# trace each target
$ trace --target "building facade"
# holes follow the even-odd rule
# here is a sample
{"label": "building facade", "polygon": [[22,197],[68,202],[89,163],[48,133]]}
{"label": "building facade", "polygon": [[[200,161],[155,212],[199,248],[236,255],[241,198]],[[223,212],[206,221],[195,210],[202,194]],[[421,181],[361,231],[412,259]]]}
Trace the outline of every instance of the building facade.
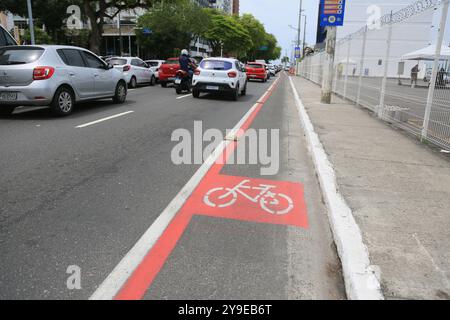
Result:
{"label": "building facade", "polygon": [[[400,58],[405,54],[428,46],[432,40],[431,31],[434,19],[436,14],[435,10],[428,10],[393,26],[392,43],[390,52],[388,77],[397,77]],[[347,0],[344,24],[344,26],[337,28],[337,41],[341,40],[365,27],[376,16],[382,16],[397,12],[417,2],[417,0],[400,0],[396,1],[386,0]],[[379,77],[383,76],[384,70],[386,50],[386,40],[388,36],[388,27],[385,26],[380,29],[375,28],[367,33],[367,37],[363,75],[370,76]],[[356,63],[349,69],[356,69],[356,74],[359,74],[359,63],[361,57],[362,39],[361,34],[353,37],[350,53],[350,60]],[[324,40],[326,36],[325,29],[318,26],[317,35],[317,42],[316,49],[323,49],[325,45]],[[337,47],[336,56],[336,64],[343,63],[347,55],[347,44],[344,48]],[[405,73],[409,73],[409,70],[418,62],[412,61],[405,61]]]}
{"label": "building facade", "polygon": [[240,11],[240,0],[232,0],[233,4],[232,5],[232,13],[235,14],[239,15]]}

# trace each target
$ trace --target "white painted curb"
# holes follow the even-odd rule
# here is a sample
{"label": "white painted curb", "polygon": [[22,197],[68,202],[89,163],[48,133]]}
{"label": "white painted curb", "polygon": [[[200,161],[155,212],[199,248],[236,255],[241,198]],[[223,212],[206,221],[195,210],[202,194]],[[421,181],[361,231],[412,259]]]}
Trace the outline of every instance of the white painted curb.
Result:
{"label": "white painted curb", "polygon": [[351,210],[339,192],[335,174],[333,167],[328,158],[318,136],[315,132],[311,121],[295,87],[291,77],[288,77],[293,91],[299,115],[308,143],[323,194],[328,210],[328,215],[337,249],[341,260],[346,291],[348,299],[355,300],[384,300],[379,280],[375,274],[376,268],[370,264],[369,254],[366,246],[364,245],[361,232],[354,218]]}

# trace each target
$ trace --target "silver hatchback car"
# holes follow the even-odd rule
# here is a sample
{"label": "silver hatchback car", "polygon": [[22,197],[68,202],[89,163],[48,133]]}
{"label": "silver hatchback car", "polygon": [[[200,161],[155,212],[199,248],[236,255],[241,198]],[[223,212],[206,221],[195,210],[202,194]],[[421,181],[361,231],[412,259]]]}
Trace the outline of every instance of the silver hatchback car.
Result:
{"label": "silver hatchback car", "polygon": [[75,103],[83,101],[108,98],[112,98],[115,103],[124,103],[127,95],[127,84],[123,73],[106,63],[93,53],[83,48],[68,46],[44,45],[36,46],[14,46],[0,47],[0,114],[5,115],[11,114],[17,106],[42,106],[49,105],[55,114],[62,116],[69,115],[73,110]]}

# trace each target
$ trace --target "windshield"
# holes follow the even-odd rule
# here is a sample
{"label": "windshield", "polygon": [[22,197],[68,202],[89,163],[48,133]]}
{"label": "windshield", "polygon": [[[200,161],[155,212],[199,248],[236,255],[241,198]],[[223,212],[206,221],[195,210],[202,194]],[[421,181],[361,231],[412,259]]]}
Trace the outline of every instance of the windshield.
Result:
{"label": "windshield", "polygon": [[232,63],[227,61],[215,60],[205,60],[200,63],[201,68],[208,70],[230,70],[232,67]]}
{"label": "windshield", "polygon": [[106,62],[112,64],[110,65],[119,66],[127,64],[127,60],[126,59],[122,59],[112,58],[111,59],[107,59]]}
{"label": "windshield", "polygon": [[34,62],[39,59],[42,55],[45,49],[39,48],[32,48],[26,47],[22,48],[16,47],[6,48],[0,49],[0,65],[6,65],[25,64]]}

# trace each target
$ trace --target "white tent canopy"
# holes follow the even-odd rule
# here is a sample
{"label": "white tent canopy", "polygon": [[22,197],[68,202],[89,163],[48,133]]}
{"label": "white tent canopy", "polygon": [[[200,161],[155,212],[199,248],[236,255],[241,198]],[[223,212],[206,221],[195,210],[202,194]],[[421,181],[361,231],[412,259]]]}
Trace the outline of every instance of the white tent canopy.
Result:
{"label": "white tent canopy", "polygon": [[[402,56],[402,60],[426,60],[431,61],[435,59],[436,47],[436,45],[431,45],[429,46],[421,49],[410,53],[408,53]],[[441,49],[441,53],[439,59],[440,60],[450,60],[450,47],[446,46],[442,46]]]}

